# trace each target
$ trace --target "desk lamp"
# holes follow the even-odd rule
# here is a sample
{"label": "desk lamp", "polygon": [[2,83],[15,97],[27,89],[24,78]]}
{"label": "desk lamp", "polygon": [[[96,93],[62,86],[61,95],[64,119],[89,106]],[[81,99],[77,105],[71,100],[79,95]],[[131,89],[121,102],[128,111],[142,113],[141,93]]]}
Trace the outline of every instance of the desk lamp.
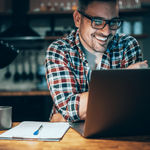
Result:
{"label": "desk lamp", "polygon": [[0,41],[0,69],[1,69],[9,65],[16,57],[19,53],[19,50],[14,47],[15,46],[9,45],[10,44],[3,42],[5,41]]}

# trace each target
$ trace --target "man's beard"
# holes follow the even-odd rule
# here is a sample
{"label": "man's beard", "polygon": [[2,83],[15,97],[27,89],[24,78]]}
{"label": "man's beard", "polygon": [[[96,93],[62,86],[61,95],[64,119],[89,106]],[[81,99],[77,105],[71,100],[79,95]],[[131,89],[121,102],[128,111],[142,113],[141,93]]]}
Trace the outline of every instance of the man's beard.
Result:
{"label": "man's beard", "polygon": [[[107,49],[108,45],[112,40],[114,36],[113,34],[109,34],[107,37],[102,35],[99,36],[103,37],[108,39],[107,40],[105,44],[100,44],[99,42],[99,45],[103,48],[102,52],[100,49],[96,48],[95,47],[94,42],[92,42],[92,45],[93,49],[92,47],[93,51],[94,51],[98,53],[104,53]],[[93,37],[91,38],[95,38],[95,33],[94,33],[90,35]]]}

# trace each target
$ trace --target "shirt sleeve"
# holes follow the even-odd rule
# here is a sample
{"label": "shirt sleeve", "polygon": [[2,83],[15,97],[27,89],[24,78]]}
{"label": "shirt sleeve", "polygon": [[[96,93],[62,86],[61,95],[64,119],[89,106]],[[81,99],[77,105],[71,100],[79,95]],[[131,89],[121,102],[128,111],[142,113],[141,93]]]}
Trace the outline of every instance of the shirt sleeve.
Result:
{"label": "shirt sleeve", "polygon": [[126,68],[130,65],[135,63],[140,62],[143,60],[143,54],[139,44],[135,38],[131,36],[128,36],[126,40],[125,38],[124,56],[123,59],[122,63],[123,62],[122,68]]}
{"label": "shirt sleeve", "polygon": [[62,49],[62,47],[58,48],[59,47],[57,44],[53,44],[49,46],[49,47],[46,54],[46,64],[45,62],[46,68],[46,77],[49,90],[54,102],[55,107],[59,113],[61,113],[66,120],[72,122],[80,120],[78,113],[79,110],[80,94],[78,91],[78,83],[72,70],[71,69],[69,59],[66,54]]}

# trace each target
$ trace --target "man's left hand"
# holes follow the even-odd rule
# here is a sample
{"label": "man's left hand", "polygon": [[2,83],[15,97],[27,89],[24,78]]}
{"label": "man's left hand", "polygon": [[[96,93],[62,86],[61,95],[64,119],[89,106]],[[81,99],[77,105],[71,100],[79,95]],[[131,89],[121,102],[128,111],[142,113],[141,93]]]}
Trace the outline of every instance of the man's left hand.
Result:
{"label": "man's left hand", "polygon": [[128,69],[137,69],[148,68],[148,65],[147,60],[133,64],[131,64],[131,65],[126,68]]}

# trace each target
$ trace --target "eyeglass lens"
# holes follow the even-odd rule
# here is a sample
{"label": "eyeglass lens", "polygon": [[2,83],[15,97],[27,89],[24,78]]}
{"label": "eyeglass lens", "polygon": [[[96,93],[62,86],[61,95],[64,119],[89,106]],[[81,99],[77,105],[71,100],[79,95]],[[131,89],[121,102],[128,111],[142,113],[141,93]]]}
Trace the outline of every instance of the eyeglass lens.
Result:
{"label": "eyeglass lens", "polygon": [[117,18],[110,20],[104,20],[99,18],[95,18],[86,14],[83,12],[79,10],[78,10],[80,14],[81,14],[91,20],[91,24],[93,28],[98,29],[103,29],[106,25],[107,24],[108,24],[110,29],[112,30],[116,30],[120,28],[122,23],[122,21],[118,18]]}
{"label": "eyeglass lens", "polygon": [[110,29],[114,30],[118,29],[121,25],[121,21],[118,19],[113,19],[109,21],[97,19],[98,20],[93,20],[92,23],[93,28],[100,29],[104,28],[106,25],[107,24],[109,24]]}

